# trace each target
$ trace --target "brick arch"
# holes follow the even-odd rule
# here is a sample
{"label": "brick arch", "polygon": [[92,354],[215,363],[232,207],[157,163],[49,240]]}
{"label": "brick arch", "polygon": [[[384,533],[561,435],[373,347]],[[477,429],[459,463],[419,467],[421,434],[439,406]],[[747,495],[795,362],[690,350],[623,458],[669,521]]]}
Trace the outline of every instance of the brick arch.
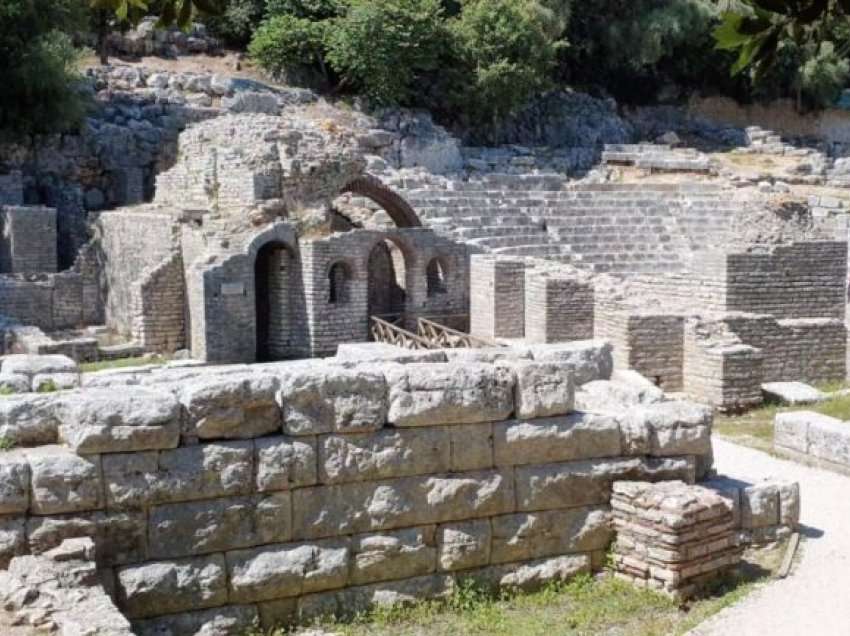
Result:
{"label": "brick arch", "polygon": [[364,175],[351,181],[342,189],[342,193],[350,193],[371,199],[385,210],[399,228],[422,227],[422,223],[409,203],[398,194],[386,186],[378,179],[370,175]]}

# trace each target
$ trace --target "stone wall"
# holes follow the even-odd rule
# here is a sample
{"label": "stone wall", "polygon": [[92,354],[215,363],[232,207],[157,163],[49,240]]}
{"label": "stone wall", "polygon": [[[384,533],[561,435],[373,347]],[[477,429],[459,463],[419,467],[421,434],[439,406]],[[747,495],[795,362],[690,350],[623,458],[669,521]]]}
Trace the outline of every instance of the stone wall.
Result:
{"label": "stone wall", "polygon": [[0,315],[27,325],[31,325],[47,330],[75,328],[87,323],[91,311],[97,309],[83,303],[90,284],[81,273],[69,271],[56,274],[48,274],[24,276],[0,276]]}
{"label": "stone wall", "polygon": [[[172,215],[164,210],[150,207],[101,213],[97,221],[98,249],[101,259],[103,285],[106,290],[105,317],[108,326],[127,338],[150,338],[152,344],[161,345],[175,334],[154,337],[153,332],[159,331],[166,317],[176,319],[175,328],[181,320],[171,302],[177,299],[178,291],[168,292],[156,282],[165,283],[165,289],[170,288],[162,270],[174,257],[177,243],[176,232],[180,229]],[[159,319],[152,310],[151,302],[155,300],[170,300],[162,308],[163,316]]]}
{"label": "stone wall", "polygon": [[[611,483],[618,479],[679,479],[692,483],[710,464],[710,412],[690,404],[672,402],[614,416],[572,413],[572,367],[567,363],[507,359],[497,363],[423,363],[356,366],[316,362],[166,371],[142,385],[122,383],[121,375],[111,376],[113,385],[45,395],[33,394],[0,400],[0,433],[20,446],[44,445],[0,453],[0,468],[7,477],[0,501],[3,558],[50,550],[68,537],[93,536],[102,577],[113,584],[117,603],[140,634],[189,633],[214,620],[237,621],[234,630],[258,620],[265,627],[310,619],[318,614],[355,612],[376,603],[450,593],[457,577],[473,575],[498,585],[525,588],[602,567],[611,535],[609,526]],[[534,356],[546,357],[547,345],[535,345]]]}
{"label": "stone wall", "polygon": [[56,210],[51,208],[31,206],[2,206],[0,210],[0,273],[27,274],[56,272],[58,268],[57,251]]}
{"label": "stone wall", "polygon": [[184,348],[186,343],[185,315],[186,313],[183,263],[180,253],[171,255],[151,269],[145,272],[143,278],[137,283],[138,291],[135,297],[141,303],[133,314],[133,325],[132,334],[133,340],[147,351],[173,352]]}
{"label": "stone wall", "polygon": [[591,339],[594,335],[595,300],[592,282],[578,280],[568,275],[543,270],[529,269],[525,272],[524,327],[524,336],[528,343],[547,343]]}
{"label": "stone wall", "polygon": [[20,206],[24,204],[24,198],[22,176],[21,171],[13,171],[8,174],[4,174],[0,175],[0,205]]}
{"label": "stone wall", "polygon": [[505,338],[519,338],[524,335],[525,325],[525,272],[527,265],[523,260],[480,255],[470,257],[470,331],[473,335],[488,339]]}

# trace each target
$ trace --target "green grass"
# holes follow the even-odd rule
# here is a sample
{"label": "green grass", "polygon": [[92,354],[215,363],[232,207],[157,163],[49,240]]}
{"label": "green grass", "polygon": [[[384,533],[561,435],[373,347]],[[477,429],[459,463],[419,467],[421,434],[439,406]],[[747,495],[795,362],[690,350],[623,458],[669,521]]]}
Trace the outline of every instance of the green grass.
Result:
{"label": "green grass", "polygon": [[16,443],[12,440],[6,437],[0,437],[0,451],[5,451],[10,450],[16,446]]}
{"label": "green grass", "polygon": [[[614,636],[661,636],[683,634],[712,615],[742,599],[774,570],[781,556],[782,547],[748,556],[749,561],[707,590],[704,596],[682,605],[659,593],[643,590],[609,576],[594,578],[583,574],[567,583],[551,584],[532,594],[501,593],[493,595],[471,583],[460,582],[457,591],[447,600],[422,602],[411,605],[379,608],[346,621],[318,621],[315,627],[345,636],[579,636],[603,634]],[[253,632],[250,636],[282,636],[288,632],[281,630]]]}
{"label": "green grass", "polygon": [[[768,404],[740,415],[730,416],[716,416],[714,424],[714,432],[724,438],[768,452],[772,452],[774,435],[773,428],[774,419],[777,413],[794,411],[809,410],[843,420],[850,420],[850,395],[833,398],[823,402],[814,404],[797,406],[781,406],[774,404]],[[833,391],[843,387],[843,385],[818,387],[823,390]]]}
{"label": "green grass", "polygon": [[96,362],[84,363],[79,366],[83,373],[88,373],[110,369],[128,368],[153,364],[160,364],[165,362],[165,357],[158,355],[147,355],[142,356],[116,359]]}

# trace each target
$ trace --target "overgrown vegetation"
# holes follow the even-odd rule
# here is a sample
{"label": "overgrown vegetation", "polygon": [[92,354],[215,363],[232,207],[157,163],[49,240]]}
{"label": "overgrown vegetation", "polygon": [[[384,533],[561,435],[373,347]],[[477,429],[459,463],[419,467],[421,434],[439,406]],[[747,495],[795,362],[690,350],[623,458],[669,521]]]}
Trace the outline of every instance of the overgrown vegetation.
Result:
{"label": "overgrown vegetation", "polygon": [[[504,591],[495,594],[469,580],[461,581],[455,593],[446,600],[421,602],[413,605],[381,608],[355,616],[347,621],[325,621],[317,623],[320,628],[347,636],[417,636],[425,633],[431,636],[533,636],[599,634],[616,634],[620,636],[653,636],[683,634],[707,618],[744,597],[775,568],[782,548],[749,556],[748,562],[707,591],[704,597],[683,606],[663,595],[638,588],[608,576],[596,578],[583,574],[566,583],[551,583],[536,593],[524,594]],[[284,636],[286,631],[257,632],[251,636]]]}

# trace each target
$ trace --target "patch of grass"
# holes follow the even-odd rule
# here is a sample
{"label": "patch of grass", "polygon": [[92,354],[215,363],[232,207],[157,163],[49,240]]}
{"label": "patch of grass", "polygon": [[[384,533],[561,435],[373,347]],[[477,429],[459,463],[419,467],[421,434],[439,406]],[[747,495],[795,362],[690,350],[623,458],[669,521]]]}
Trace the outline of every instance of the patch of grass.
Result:
{"label": "patch of grass", "polygon": [[0,386],[0,397],[14,395],[15,393],[14,389],[11,388],[13,387],[7,386]]}
{"label": "patch of grass", "polygon": [[13,449],[16,445],[15,441],[6,437],[0,437],[0,451],[7,451]]}
{"label": "patch of grass", "polygon": [[[768,452],[772,452],[774,433],[773,427],[774,419],[777,413],[806,410],[819,413],[843,420],[850,420],[850,395],[840,395],[823,402],[808,405],[790,406],[782,406],[775,404],[767,404],[740,415],[730,416],[716,416],[714,424],[714,432],[724,438]],[[821,390],[832,391],[844,388],[842,384],[834,386],[821,386]]]}
{"label": "patch of grass", "polygon": [[58,391],[59,389],[58,385],[51,379],[40,382],[37,388],[37,393],[50,393]]}
{"label": "patch of grass", "polygon": [[[378,608],[345,621],[317,621],[315,627],[346,636],[576,636],[604,634],[623,636],[664,636],[685,633],[707,618],[746,596],[770,571],[755,564],[746,564],[709,589],[703,597],[682,605],[664,595],[637,587],[609,576],[580,575],[566,583],[553,583],[534,593],[493,592],[471,580],[460,580],[454,593],[446,600],[421,602],[410,605]],[[264,632],[256,631],[247,636],[285,636],[285,629]]]}
{"label": "patch of grass", "polygon": [[83,373],[88,373],[110,369],[128,368],[153,364],[160,364],[166,361],[165,357],[158,355],[146,355],[141,356],[86,363],[81,364],[80,368]]}

